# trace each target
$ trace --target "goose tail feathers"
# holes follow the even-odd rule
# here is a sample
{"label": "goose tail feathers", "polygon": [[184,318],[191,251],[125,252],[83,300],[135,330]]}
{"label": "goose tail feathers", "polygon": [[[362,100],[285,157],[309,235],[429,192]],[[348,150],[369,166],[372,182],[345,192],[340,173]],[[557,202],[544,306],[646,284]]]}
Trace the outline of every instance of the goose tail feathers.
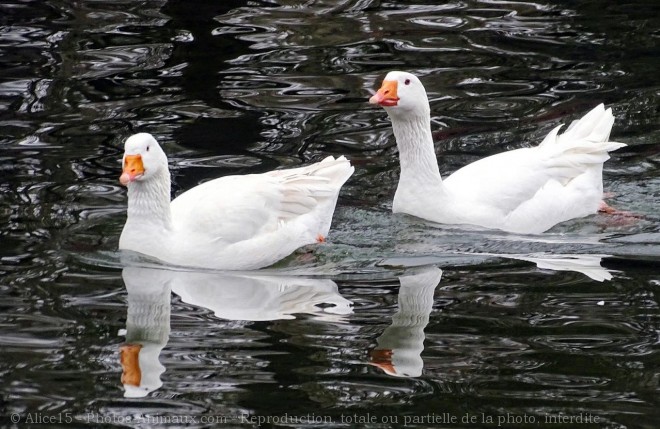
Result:
{"label": "goose tail feathers", "polygon": [[547,135],[539,147],[564,151],[594,155],[600,155],[605,157],[603,161],[608,158],[607,152],[613,151],[625,146],[625,143],[609,141],[610,132],[614,123],[614,118],[611,107],[606,109],[602,103],[601,103],[581,118],[572,122],[566,130],[561,134],[558,133],[562,125],[555,128]]}

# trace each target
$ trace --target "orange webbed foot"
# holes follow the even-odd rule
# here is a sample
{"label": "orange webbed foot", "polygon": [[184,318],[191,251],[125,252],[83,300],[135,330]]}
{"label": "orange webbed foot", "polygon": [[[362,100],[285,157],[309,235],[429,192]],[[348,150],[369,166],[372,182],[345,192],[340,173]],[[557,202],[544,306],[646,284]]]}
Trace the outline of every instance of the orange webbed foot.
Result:
{"label": "orange webbed foot", "polygon": [[627,211],[622,211],[608,205],[605,201],[601,201],[598,209],[598,213],[612,216],[613,221],[611,223],[619,226],[631,224],[638,220],[643,219],[643,216]]}

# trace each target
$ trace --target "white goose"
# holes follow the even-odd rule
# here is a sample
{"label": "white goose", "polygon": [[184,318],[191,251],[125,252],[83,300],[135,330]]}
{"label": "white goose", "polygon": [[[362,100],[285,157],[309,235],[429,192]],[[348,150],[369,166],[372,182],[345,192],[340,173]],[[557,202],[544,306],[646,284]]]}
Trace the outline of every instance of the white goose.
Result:
{"label": "white goose", "polygon": [[339,191],[354,170],[347,159],[329,157],[320,162],[305,167],[239,176],[227,176],[206,182],[185,192],[170,202],[171,183],[167,157],[157,142],[150,134],[140,133],[126,139],[120,182],[128,187],[128,202],[127,219],[119,241],[119,248],[138,252],[175,265],[216,269],[245,270],[268,266],[285,257],[301,246],[325,240],[329,230]]}
{"label": "white goose", "polygon": [[387,74],[378,92],[368,102],[384,107],[391,120],[400,156],[401,173],[393,204],[393,210],[443,224],[467,224],[519,233],[532,234],[540,233],[563,221],[596,213],[602,203],[602,165],[609,157],[608,153],[626,145],[608,141],[614,118],[610,109],[605,110],[602,104],[571,125],[563,134],[557,135],[561,125],[552,130],[538,146],[508,151],[479,160],[460,169],[444,180],[440,176],[430,128],[430,108],[425,89],[417,77],[409,73],[394,71]]}

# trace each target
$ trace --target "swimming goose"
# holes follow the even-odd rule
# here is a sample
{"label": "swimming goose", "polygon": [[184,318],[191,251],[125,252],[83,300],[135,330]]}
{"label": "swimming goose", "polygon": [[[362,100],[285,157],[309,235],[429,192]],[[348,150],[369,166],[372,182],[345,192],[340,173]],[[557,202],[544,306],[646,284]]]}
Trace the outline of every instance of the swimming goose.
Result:
{"label": "swimming goose", "polygon": [[525,234],[541,233],[561,222],[596,213],[603,203],[602,172],[603,163],[609,158],[608,152],[626,145],[608,140],[614,118],[611,111],[600,104],[579,120],[574,122],[562,135],[557,134],[562,125],[553,129],[538,146],[504,152],[477,161],[462,168],[443,180],[440,175],[430,128],[430,109],[425,88],[417,77],[407,72],[393,71],[388,73],[377,93],[368,102],[384,107],[391,121],[399,152],[401,172],[393,203],[393,212],[408,214],[442,224],[467,224]]}
{"label": "swimming goose", "polygon": [[126,139],[120,182],[128,188],[127,219],[120,237],[119,248],[145,254],[167,263],[184,266],[216,269],[245,270],[268,266],[287,256],[301,246],[324,241],[328,233],[340,188],[355,170],[345,157],[329,157],[312,165],[291,169],[270,171],[266,173],[223,177],[200,184],[170,201],[170,174],[167,157],[158,143],[149,133],[138,133]]}

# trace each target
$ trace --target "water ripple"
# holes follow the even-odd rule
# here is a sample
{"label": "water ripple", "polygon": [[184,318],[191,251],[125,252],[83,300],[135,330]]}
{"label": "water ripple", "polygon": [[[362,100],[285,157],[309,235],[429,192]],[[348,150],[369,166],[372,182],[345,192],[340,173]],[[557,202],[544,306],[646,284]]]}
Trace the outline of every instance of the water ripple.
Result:
{"label": "water ripple", "polygon": [[115,75],[121,73],[133,72],[137,70],[145,70],[161,68],[164,64],[163,59],[169,56],[171,51],[171,46],[164,44],[156,44],[152,45],[144,45],[136,47],[124,46],[120,46],[102,49],[91,50],[87,50],[79,52],[81,59],[77,67],[77,73],[81,78],[101,77]]}

